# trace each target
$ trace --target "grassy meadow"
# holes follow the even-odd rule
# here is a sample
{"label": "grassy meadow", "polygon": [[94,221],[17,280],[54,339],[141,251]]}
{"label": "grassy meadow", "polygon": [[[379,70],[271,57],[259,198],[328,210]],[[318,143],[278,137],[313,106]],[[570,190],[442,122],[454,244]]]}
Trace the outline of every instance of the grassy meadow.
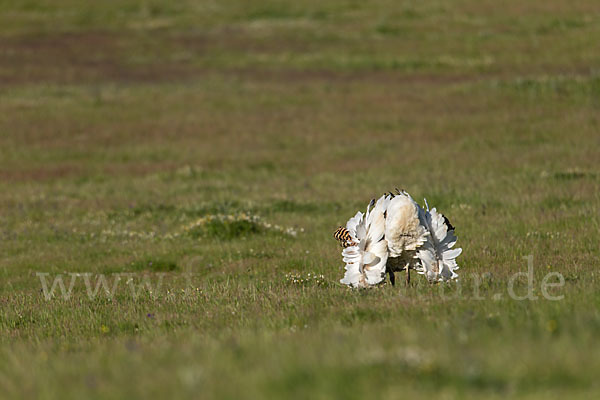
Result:
{"label": "grassy meadow", "polygon": [[[316,1],[68,0],[0,1],[0,398],[79,399],[139,398],[442,399],[595,399],[600,395],[600,246],[600,7],[595,0]],[[358,292],[339,285],[344,263],[331,233],[373,198],[399,186],[445,213],[457,228],[460,282],[432,286],[415,273],[410,288],[402,281]],[[515,300],[508,295],[512,275],[527,270],[527,256],[533,256],[533,300]],[[545,300],[541,282],[552,271],[564,277],[564,285],[548,291],[562,300]],[[529,283],[522,276],[515,281],[514,292],[524,297]],[[65,299],[57,285],[48,293],[57,276],[73,291]]]}

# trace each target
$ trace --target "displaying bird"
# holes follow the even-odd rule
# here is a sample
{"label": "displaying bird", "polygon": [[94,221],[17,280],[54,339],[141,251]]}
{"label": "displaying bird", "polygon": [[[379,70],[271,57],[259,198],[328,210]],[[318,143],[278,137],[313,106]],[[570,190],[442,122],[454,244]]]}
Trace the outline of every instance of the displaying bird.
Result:
{"label": "displaying bird", "polygon": [[342,254],[345,264],[345,276],[340,282],[352,287],[361,288],[372,286],[383,282],[387,272],[391,283],[395,284],[395,273],[403,270],[407,271],[406,282],[410,283],[410,269],[426,277],[430,282],[451,280],[458,277],[455,271],[459,268],[455,260],[462,252],[461,248],[452,249],[457,240],[454,230],[448,219],[434,208],[430,210],[427,201],[425,210],[406,192],[396,189],[395,193],[386,193],[376,201],[372,200],[368,206],[365,214],[359,212],[347,222],[346,227],[340,227],[333,235],[344,248]]}

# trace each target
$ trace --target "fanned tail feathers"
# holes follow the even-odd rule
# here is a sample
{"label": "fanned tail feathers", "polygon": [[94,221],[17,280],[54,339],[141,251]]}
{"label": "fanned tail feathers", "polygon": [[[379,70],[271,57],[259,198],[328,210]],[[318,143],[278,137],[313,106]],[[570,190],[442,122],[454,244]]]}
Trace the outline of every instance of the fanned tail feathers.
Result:
{"label": "fanned tail feathers", "polygon": [[426,228],[420,223],[419,214],[420,207],[407,192],[400,192],[389,200],[387,211],[385,234],[388,244],[390,257],[401,257],[405,251],[413,251],[420,247],[426,240]]}

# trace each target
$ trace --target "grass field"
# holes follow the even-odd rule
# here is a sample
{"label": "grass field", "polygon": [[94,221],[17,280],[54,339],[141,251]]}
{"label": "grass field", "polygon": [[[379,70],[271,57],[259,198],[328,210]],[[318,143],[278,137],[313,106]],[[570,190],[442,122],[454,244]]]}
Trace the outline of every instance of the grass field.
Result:
{"label": "grass field", "polygon": [[[119,1],[31,0],[0,2],[0,399],[158,398],[423,399],[502,398],[555,399],[598,398],[600,366],[600,246],[600,8],[596,0],[458,1],[209,1],[123,0]],[[395,187],[405,187],[419,202],[424,197],[453,220],[462,249],[459,284],[430,285],[415,275],[413,287],[387,285],[358,292],[339,285],[344,263],[331,233],[371,199]],[[535,300],[514,300],[507,290],[512,275],[526,269],[528,255],[533,255]],[[563,299],[553,302],[542,297],[541,279],[550,272],[561,273],[566,283],[549,291]],[[41,281],[50,285],[57,276],[74,285],[70,298],[64,299],[58,286],[47,300]],[[103,276],[116,288],[112,296],[103,289],[88,297],[85,278],[94,285]],[[528,282],[520,277],[513,288],[520,297],[528,292]]]}

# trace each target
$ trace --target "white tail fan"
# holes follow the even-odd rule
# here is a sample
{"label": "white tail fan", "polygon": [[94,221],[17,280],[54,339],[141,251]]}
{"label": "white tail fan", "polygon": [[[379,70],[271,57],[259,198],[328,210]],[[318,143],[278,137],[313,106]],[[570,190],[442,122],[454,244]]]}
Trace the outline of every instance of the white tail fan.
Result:
{"label": "white tail fan", "polygon": [[419,206],[407,192],[397,192],[399,193],[388,201],[385,234],[389,249],[390,257],[398,257],[402,256],[404,252],[416,250],[426,241],[427,230],[421,223],[419,218],[420,210]]}

